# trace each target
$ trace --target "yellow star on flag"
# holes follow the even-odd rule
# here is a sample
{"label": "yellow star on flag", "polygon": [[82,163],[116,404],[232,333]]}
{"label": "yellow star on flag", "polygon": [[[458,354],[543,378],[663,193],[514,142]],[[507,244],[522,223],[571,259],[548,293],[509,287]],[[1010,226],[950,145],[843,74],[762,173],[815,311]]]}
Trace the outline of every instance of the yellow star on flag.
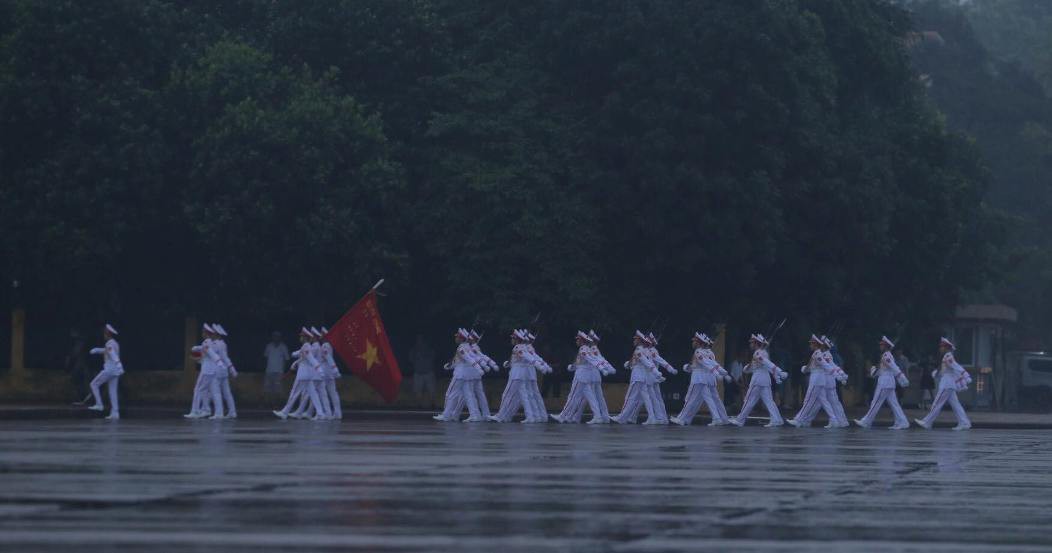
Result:
{"label": "yellow star on flag", "polygon": [[366,339],[365,351],[357,357],[365,362],[366,366],[366,371],[369,371],[373,365],[379,362],[378,349]]}

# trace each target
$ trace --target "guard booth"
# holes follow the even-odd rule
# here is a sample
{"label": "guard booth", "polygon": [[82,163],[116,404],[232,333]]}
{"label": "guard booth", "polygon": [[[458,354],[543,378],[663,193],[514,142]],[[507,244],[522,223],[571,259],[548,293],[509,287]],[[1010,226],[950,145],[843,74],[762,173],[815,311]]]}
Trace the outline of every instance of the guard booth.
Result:
{"label": "guard booth", "polygon": [[955,358],[970,374],[973,380],[969,389],[957,395],[966,407],[977,409],[994,409],[1003,410],[1009,407],[1014,390],[1007,373],[1006,340],[1018,318],[1017,309],[1001,304],[972,304],[957,307],[953,324],[945,331],[956,346]]}

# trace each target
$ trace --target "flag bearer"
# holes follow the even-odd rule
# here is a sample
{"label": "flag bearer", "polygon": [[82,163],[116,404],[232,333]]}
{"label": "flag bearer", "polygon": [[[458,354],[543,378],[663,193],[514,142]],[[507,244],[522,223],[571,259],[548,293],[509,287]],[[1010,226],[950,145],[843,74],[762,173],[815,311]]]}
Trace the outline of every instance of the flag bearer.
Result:
{"label": "flag bearer", "polygon": [[104,406],[100,391],[100,386],[107,385],[110,402],[110,413],[105,419],[112,420],[120,419],[119,410],[118,385],[119,378],[124,372],[122,363],[120,359],[120,352],[119,345],[115,338],[118,332],[112,325],[107,323],[104,327],[104,346],[91,349],[90,354],[103,355],[103,368],[91,382],[90,389],[96,403],[88,408],[95,411],[104,411]]}

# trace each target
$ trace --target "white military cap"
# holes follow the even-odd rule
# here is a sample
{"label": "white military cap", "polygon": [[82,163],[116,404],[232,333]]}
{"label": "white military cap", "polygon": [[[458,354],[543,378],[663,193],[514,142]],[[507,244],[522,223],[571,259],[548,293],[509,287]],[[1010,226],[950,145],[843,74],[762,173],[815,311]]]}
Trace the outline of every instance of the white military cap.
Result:
{"label": "white military cap", "polygon": [[328,334],[329,330],[327,327],[323,326],[320,329],[320,331],[323,336]]}
{"label": "white military cap", "polygon": [[588,334],[583,331],[579,330],[576,334],[575,337],[580,339],[586,342],[591,342],[592,340],[589,334]]}
{"label": "white military cap", "polygon": [[482,336],[475,329],[471,329],[469,332],[469,337],[472,339],[477,341],[481,339]]}
{"label": "white military cap", "polygon": [[693,337],[695,339],[704,344],[711,346],[713,343],[713,341],[706,333],[696,332]]}
{"label": "white military cap", "polygon": [[228,335],[224,328],[218,323],[212,323],[212,326],[215,330],[217,334],[224,337],[228,336]]}
{"label": "white military cap", "polygon": [[750,335],[750,341],[754,341],[763,345],[768,345],[768,340],[761,334],[757,333]]}
{"label": "white military cap", "polygon": [[809,342],[813,342],[818,344],[820,345],[824,343],[823,340],[813,333],[810,337]]}
{"label": "white military cap", "polygon": [[946,344],[951,350],[955,350],[955,346],[953,342],[952,341],[945,337],[941,337],[940,340],[940,345]]}
{"label": "white military cap", "polygon": [[317,328],[313,326],[309,328],[310,333],[315,337],[321,338],[322,334]]}
{"label": "white military cap", "polygon": [[110,334],[114,335],[118,335],[118,331],[111,324],[107,323],[105,325],[105,330],[109,332]]}
{"label": "white military cap", "polygon": [[886,344],[890,348],[894,348],[895,344],[886,336],[882,336],[880,340],[880,342]]}
{"label": "white military cap", "polygon": [[834,343],[832,339],[827,336],[823,335],[821,338],[823,346],[824,345],[830,349],[834,347]]}
{"label": "white military cap", "polygon": [[300,334],[301,336],[312,337],[312,333],[311,332],[308,328],[304,326],[305,327],[301,327]]}
{"label": "white military cap", "polygon": [[537,336],[533,333],[527,330],[524,330],[527,341],[532,342],[536,340]]}
{"label": "white military cap", "polygon": [[466,340],[470,337],[470,335],[466,329],[462,328],[458,328],[455,333],[455,335],[460,337]]}
{"label": "white military cap", "polygon": [[600,336],[598,335],[594,329],[593,329],[589,331],[589,337],[592,342],[597,343],[601,340]]}
{"label": "white military cap", "polygon": [[204,323],[202,327],[204,331],[208,332],[209,333],[215,334],[217,333],[215,329],[212,325],[208,323]]}
{"label": "white military cap", "polygon": [[647,337],[648,341],[654,346],[658,345],[658,340],[656,336],[653,332],[648,332]]}

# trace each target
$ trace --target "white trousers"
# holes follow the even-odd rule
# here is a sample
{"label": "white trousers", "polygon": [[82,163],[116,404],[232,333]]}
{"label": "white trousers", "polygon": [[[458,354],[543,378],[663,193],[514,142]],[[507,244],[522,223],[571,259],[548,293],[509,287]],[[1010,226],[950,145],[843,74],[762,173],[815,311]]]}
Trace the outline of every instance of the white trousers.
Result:
{"label": "white trousers", "polygon": [[488,418],[491,414],[488,404],[488,401],[483,384],[481,379],[470,380],[472,386],[471,388],[474,393],[481,414],[483,418]]}
{"label": "white trousers", "polygon": [[928,427],[935,421],[943,407],[948,401],[957,419],[959,425],[968,426],[972,425],[963,407],[960,403],[955,389],[948,387],[938,390],[929,413],[923,420]]}
{"label": "white trousers", "polygon": [[824,410],[831,423],[840,424],[847,421],[839,420],[836,410],[830,402],[825,387],[812,382],[807,389],[803,403],[795,419],[800,425],[810,425],[817,415],[820,408]]}
{"label": "white trousers", "polygon": [[771,387],[765,386],[750,386],[746,394],[742,409],[736,419],[744,425],[750,412],[754,408],[758,401],[762,401],[769,414],[771,424],[776,425],[782,425],[784,421],[773,398]]}
{"label": "white trousers", "polygon": [[534,409],[538,415],[537,422],[547,422],[548,418],[548,414],[546,405],[540,391],[539,382],[535,379],[528,379],[526,382],[526,387],[529,397]]}
{"label": "white trousers", "polygon": [[592,415],[591,422],[602,423],[609,422],[610,418],[603,393],[601,382],[578,382],[574,381],[563,409],[559,416],[562,421],[576,423],[582,419],[585,403],[587,403]]}
{"label": "white trousers", "polygon": [[669,423],[669,418],[661,391],[659,383],[648,384],[648,390],[651,396],[655,412],[655,419],[661,423]]}
{"label": "white trousers", "polygon": [[645,382],[639,381],[635,382],[631,382],[626,393],[624,404],[620,413],[611,419],[621,424],[636,424],[638,415],[640,407],[645,407],[648,415],[647,422],[655,422],[658,420],[655,416],[655,408],[653,404],[653,399]]}
{"label": "white trousers", "polygon": [[729,422],[725,408],[719,397],[716,386],[697,383],[691,383],[686,394],[683,407],[677,418],[685,425],[689,425],[699,410],[703,402],[707,406],[714,422]]}
{"label": "white trousers", "polygon": [[477,420],[482,420],[482,416],[475,391],[472,381],[454,377],[450,382],[445,395],[444,404],[444,408],[441,418],[447,421],[459,420],[462,410],[466,404],[469,412],[469,418]]}
{"label": "white trousers", "polygon": [[211,410],[213,415],[223,416],[223,410],[222,389],[218,378],[214,375],[200,373],[195,389],[191,412],[200,414]]}
{"label": "white trousers", "polygon": [[327,378],[323,381],[329,400],[332,415],[338,419],[342,419],[342,411],[341,400],[339,395],[335,377]]}
{"label": "white trousers", "polygon": [[884,388],[876,390],[868,412],[861,420],[866,426],[872,424],[878,413],[882,405],[887,402],[893,414],[895,422],[895,426],[909,426],[908,420],[899,402],[894,388]]}
{"label": "white trousers", "polygon": [[825,388],[827,398],[835,413],[839,422],[843,426],[848,425],[846,413],[837,393],[837,385],[834,381],[833,385]]}
{"label": "white trousers", "polygon": [[287,414],[291,412],[296,404],[297,400],[306,401],[304,393],[304,387],[310,381],[296,379],[290,391],[288,399],[286,404],[281,411],[282,412]]}
{"label": "white trousers", "polygon": [[500,406],[497,412],[492,418],[498,422],[511,422],[514,416],[522,409],[525,415],[525,422],[537,422],[541,414],[537,412],[535,404],[529,390],[529,381],[522,379],[509,380],[503,393]]}
{"label": "white trousers", "polygon": [[221,395],[226,406],[226,416],[236,416],[236,408],[230,384],[230,378],[227,376],[221,376],[216,379],[216,384],[218,387]]}
{"label": "white trousers", "polygon": [[107,385],[111,407],[110,412],[111,415],[119,415],[118,383],[120,374],[103,370],[91,381],[90,386],[96,405],[103,405],[100,390],[101,385]]}

